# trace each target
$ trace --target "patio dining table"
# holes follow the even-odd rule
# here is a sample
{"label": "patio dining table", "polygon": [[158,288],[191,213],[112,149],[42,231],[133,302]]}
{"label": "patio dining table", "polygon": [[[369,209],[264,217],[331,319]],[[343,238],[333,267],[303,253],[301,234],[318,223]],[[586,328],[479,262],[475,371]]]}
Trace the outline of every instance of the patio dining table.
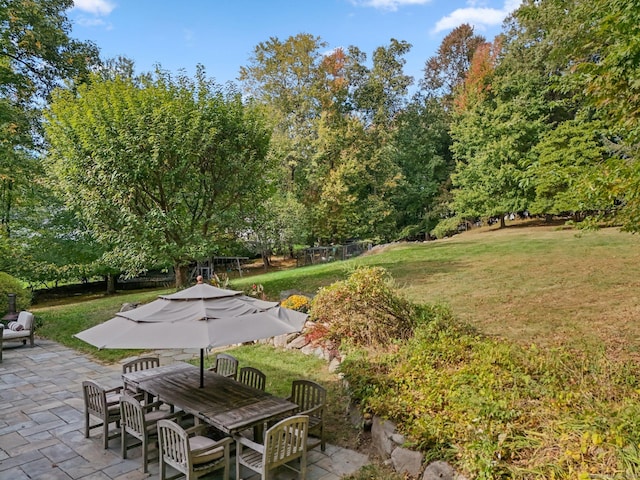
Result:
{"label": "patio dining table", "polygon": [[128,373],[122,375],[125,385],[150,394],[162,401],[176,407],[223,432],[232,435],[249,428],[262,427],[266,422],[290,416],[299,406],[287,400],[248,386],[231,378],[225,377],[208,370],[204,372],[204,387],[200,387],[200,372],[198,367],[182,362],[177,362],[169,365]]}

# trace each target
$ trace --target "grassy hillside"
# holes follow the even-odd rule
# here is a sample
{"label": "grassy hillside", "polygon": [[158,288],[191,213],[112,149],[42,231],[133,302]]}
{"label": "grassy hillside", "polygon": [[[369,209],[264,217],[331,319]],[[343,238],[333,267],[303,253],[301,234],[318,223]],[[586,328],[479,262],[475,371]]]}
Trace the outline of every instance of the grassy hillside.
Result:
{"label": "grassy hillside", "polygon": [[413,301],[427,303],[444,303],[450,305],[455,316],[470,323],[487,335],[498,336],[526,344],[585,346],[605,345],[614,354],[636,355],[640,346],[640,329],[636,321],[640,314],[640,302],[637,294],[640,283],[640,237],[611,228],[593,232],[583,232],[558,227],[515,225],[502,230],[495,228],[474,230],[448,239],[422,243],[403,243],[391,245],[350,261],[307,267],[242,279],[234,280],[234,288],[247,288],[253,283],[262,283],[270,296],[277,296],[279,291],[289,288],[298,288],[309,293],[344,276],[357,265],[379,265],[388,269],[404,292]]}

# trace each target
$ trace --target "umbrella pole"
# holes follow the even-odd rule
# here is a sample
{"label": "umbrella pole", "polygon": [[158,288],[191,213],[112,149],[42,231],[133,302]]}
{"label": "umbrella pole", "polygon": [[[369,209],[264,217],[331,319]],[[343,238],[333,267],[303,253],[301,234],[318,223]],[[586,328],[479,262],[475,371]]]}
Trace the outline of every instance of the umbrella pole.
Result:
{"label": "umbrella pole", "polygon": [[200,351],[200,388],[204,388],[204,349],[201,348]]}

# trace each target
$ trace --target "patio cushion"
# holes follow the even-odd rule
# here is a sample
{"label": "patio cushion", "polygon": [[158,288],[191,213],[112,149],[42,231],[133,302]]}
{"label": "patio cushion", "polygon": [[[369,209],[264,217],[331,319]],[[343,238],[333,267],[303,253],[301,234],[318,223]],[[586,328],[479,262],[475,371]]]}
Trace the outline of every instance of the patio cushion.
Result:
{"label": "patio cushion", "polygon": [[11,321],[13,322],[9,322],[7,326],[8,326],[9,329],[15,331],[19,331],[24,329],[24,326],[16,321]]}
{"label": "patio cushion", "polygon": [[194,436],[189,438],[189,446],[190,450],[198,450],[211,448],[193,456],[192,460],[195,465],[200,464],[207,463],[220,458],[224,457],[224,447],[217,446],[217,442],[209,438],[202,436]]}
{"label": "patio cushion", "polygon": [[21,311],[18,316],[17,323],[21,324],[24,328],[24,330],[31,330],[34,317],[32,313],[25,311]]}
{"label": "patio cushion", "polygon": [[6,328],[3,331],[3,338],[6,340],[10,340],[20,338],[24,339],[29,337],[30,333],[28,330],[25,330],[17,331]]}

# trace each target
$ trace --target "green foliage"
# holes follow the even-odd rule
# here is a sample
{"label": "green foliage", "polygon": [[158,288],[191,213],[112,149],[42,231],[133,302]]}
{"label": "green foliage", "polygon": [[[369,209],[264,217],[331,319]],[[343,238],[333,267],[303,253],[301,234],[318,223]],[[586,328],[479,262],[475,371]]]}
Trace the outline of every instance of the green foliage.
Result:
{"label": "green foliage", "polygon": [[27,288],[23,286],[22,282],[8,274],[4,272],[0,272],[0,303],[3,307],[1,309],[4,313],[8,312],[7,294],[12,293],[16,294],[16,311],[19,312],[23,310],[27,310],[30,307],[32,298],[31,293]]}
{"label": "green foliage", "polygon": [[240,94],[232,90],[226,91],[205,77],[204,69],[199,69],[195,78],[175,77],[161,71],[137,79],[118,77],[107,79],[95,74],[90,83],[73,90],[58,90],[48,112],[47,135],[51,146],[49,158],[51,170],[69,206],[79,211],[91,232],[99,242],[110,247],[103,259],[107,264],[135,274],[151,265],[174,265],[178,285],[185,283],[184,268],[194,259],[211,255],[235,232],[247,227],[245,213],[267,196],[269,166],[266,157],[269,141],[269,133],[260,112],[243,102]]}
{"label": "green foliage", "polygon": [[461,223],[465,220],[459,216],[453,216],[455,217],[450,217],[440,220],[430,233],[432,235],[438,239],[440,239],[454,235],[460,232],[458,229]]}
{"label": "green foliage", "polygon": [[535,346],[523,347],[486,338],[469,328],[455,323],[443,311],[436,320],[421,324],[411,338],[393,354],[379,355],[364,354],[343,363],[342,371],[352,387],[352,393],[370,411],[395,421],[411,443],[432,459],[448,459],[474,478],[485,479],[510,478],[575,478],[579,474],[597,473],[615,478],[632,478],[640,474],[640,458],[635,449],[639,438],[635,416],[639,410],[638,377],[639,367],[632,362],[611,361],[603,351],[582,352],[561,348],[546,350]]}
{"label": "green foliage", "polygon": [[416,322],[414,306],[401,296],[392,283],[391,277],[383,268],[377,267],[366,268],[362,267],[355,270],[346,280],[337,282],[327,287],[321,288],[313,299],[310,319],[321,324],[327,332],[325,338],[332,341],[337,347],[342,343],[367,347],[388,346],[397,341],[409,338],[412,334]]}

